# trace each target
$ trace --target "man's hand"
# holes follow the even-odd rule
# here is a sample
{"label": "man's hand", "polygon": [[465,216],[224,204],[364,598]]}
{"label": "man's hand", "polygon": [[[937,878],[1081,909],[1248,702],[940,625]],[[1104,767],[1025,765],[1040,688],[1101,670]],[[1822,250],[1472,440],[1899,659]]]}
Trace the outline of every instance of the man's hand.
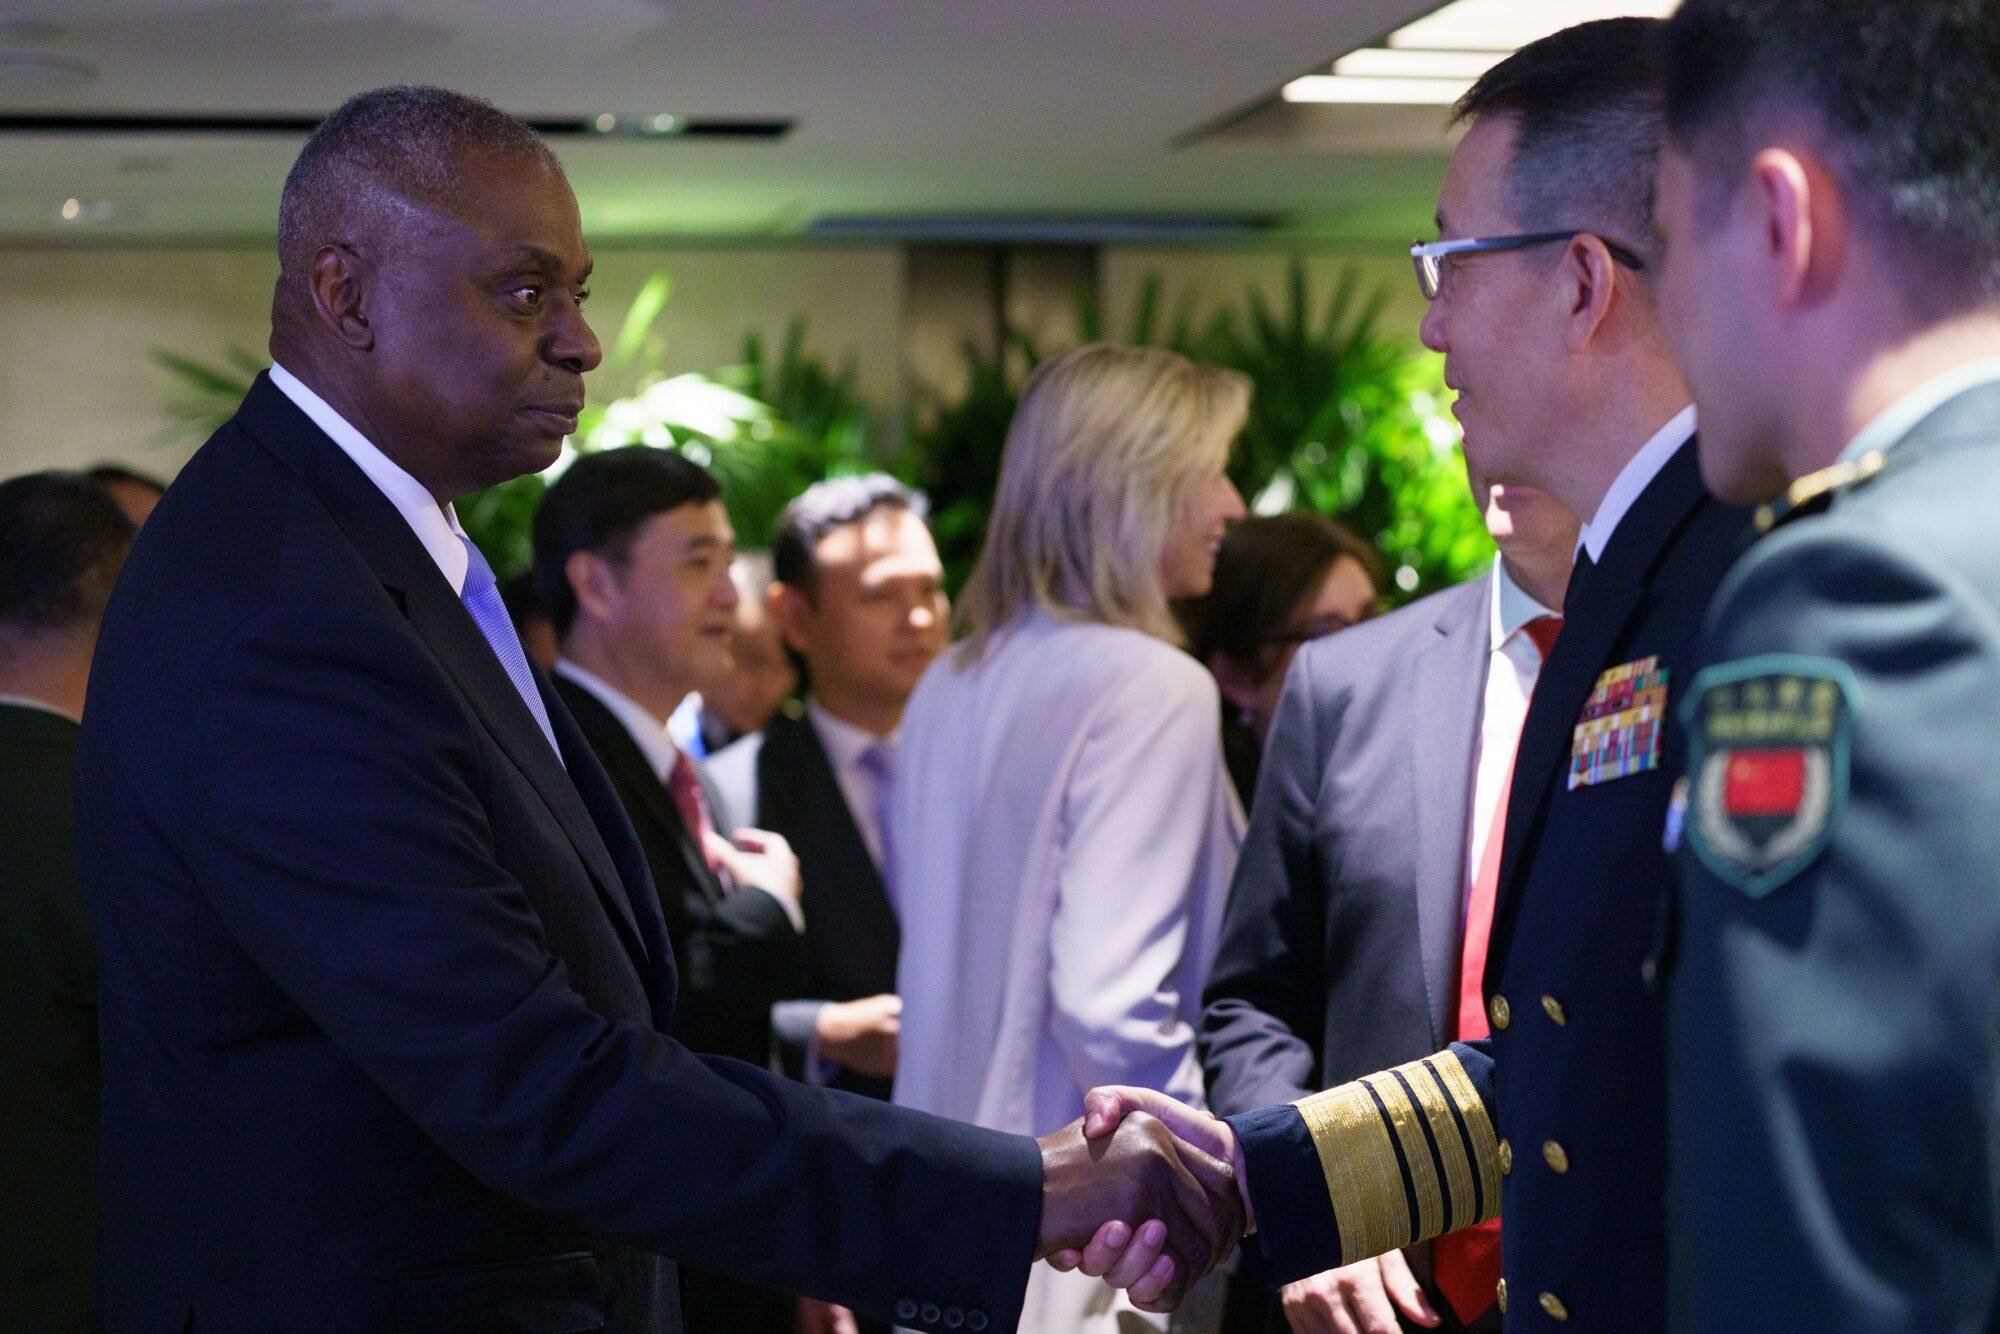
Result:
{"label": "man's hand", "polygon": [[842,1003],[830,1003],[820,1007],[814,1022],[820,1056],[854,1072],[878,1078],[892,1078],[896,1072],[902,1002],[897,995],[884,994]]}
{"label": "man's hand", "polygon": [[858,1323],[852,1311],[847,1308],[813,1299],[801,1297],[798,1301],[795,1326],[796,1334],[858,1334]]}
{"label": "man's hand", "polygon": [[1401,1251],[1390,1251],[1381,1256],[1325,1272],[1283,1287],[1282,1307],[1292,1334],[1399,1334],[1398,1311],[1420,1326],[1432,1329],[1441,1319],[1421,1288]]}
{"label": "man's hand", "polygon": [[1123,1086],[1106,1086],[1091,1090],[1085,1097],[1084,1133],[1091,1140],[1110,1134],[1126,1117],[1142,1112],[1161,1121],[1179,1140],[1202,1151],[1208,1157],[1230,1164],[1245,1220],[1245,1232],[1254,1234],[1256,1227],[1242,1155],[1233,1130],[1225,1121],[1184,1104],[1165,1094],[1152,1089]]}
{"label": "man's hand", "polygon": [[1164,1124],[1148,1114],[1127,1116],[1095,1138],[1085,1139],[1081,1120],[1041,1140],[1045,1187],[1037,1257],[1063,1257],[1057,1268],[1079,1268],[1129,1292],[1132,1302],[1142,1310],[1162,1312],[1176,1308],[1190,1285],[1226,1259],[1242,1233],[1241,1196],[1228,1162],[1177,1140]]}
{"label": "man's hand", "polygon": [[796,908],[801,902],[802,884],[798,859],[786,839],[774,832],[746,828],[737,830],[729,839],[710,831],[705,847],[739,886],[752,886],[786,900]]}

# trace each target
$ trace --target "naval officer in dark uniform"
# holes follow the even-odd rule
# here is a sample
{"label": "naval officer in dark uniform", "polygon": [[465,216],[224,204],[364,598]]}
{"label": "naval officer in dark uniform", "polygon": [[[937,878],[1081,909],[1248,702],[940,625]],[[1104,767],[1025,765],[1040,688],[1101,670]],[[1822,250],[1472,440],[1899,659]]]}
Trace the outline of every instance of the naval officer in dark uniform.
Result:
{"label": "naval officer in dark uniform", "polygon": [[1670,1088],[1672,1311],[1676,1329],[1949,1334],[2000,1328],[2000,613],[2000,3],[1990,0],[1687,0],[1669,27],[1671,139],[1660,194],[1668,245],[1661,305],[1702,414],[1702,469],[1713,490],[1739,500],[1773,500],[1768,532],[1729,573],[1710,616],[1701,673],[1683,706],[1691,739],[1685,807],[1669,832],[1683,877],[1666,977]]}
{"label": "naval officer in dark uniform", "polygon": [[[1481,996],[1452,998],[1459,1040],[1443,1052],[1300,1100],[1232,1117],[1263,1249],[1281,1283],[1444,1234],[1433,1253],[1445,1293],[1468,1291],[1480,1257],[1463,1244],[1465,1225],[1503,1213],[1499,1262],[1483,1276],[1511,1331],[1579,1327],[1636,1334],[1666,1328],[1665,1069],[1661,999],[1646,979],[1670,868],[1659,837],[1683,748],[1672,710],[1687,692],[1707,601],[1748,534],[1748,512],[1709,497],[1700,478],[1687,394],[1654,312],[1653,162],[1663,135],[1659,22],[1627,18],[1580,25],[1527,46],[1482,77],[1460,108],[1470,121],[1440,193],[1440,242],[1415,248],[1430,306],[1424,341],[1444,354],[1469,459],[1496,481],[1537,486],[1585,519],[1560,635],[1542,668],[1519,740],[1490,901],[1475,878],[1465,920],[1491,912]],[[1159,1114],[1199,1136],[1217,1125],[1162,1108]]]}

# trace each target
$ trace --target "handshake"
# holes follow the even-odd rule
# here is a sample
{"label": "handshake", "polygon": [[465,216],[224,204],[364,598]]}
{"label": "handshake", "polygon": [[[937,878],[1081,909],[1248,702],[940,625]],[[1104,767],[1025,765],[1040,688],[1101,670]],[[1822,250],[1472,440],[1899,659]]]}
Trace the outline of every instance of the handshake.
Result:
{"label": "handshake", "polygon": [[1106,1086],[1086,1095],[1084,1118],[1039,1140],[1044,1165],[1044,1194],[1037,1256],[1062,1271],[1080,1270],[1125,1290],[1138,1308],[1158,1313],[1175,1309],[1191,1285],[1225,1260],[1243,1234],[1256,1231],[1235,1136],[1228,1124],[1150,1089]]}

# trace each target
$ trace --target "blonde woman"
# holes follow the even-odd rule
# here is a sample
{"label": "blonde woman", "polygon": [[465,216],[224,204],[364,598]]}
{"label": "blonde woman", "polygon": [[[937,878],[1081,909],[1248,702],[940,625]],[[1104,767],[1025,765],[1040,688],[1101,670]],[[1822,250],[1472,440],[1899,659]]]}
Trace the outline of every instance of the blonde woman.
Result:
{"label": "blonde woman", "polygon": [[[1162,350],[1090,345],[1043,366],[1029,379],[1008,436],[986,544],[960,606],[965,640],[931,667],[908,705],[892,792],[892,886],[903,928],[898,987],[904,1002],[896,1102],[999,1129],[1043,1135],[1081,1115],[1083,1093],[1097,1084],[1141,1084],[1193,1101],[1203,1092],[1193,1033],[1244,822],[1220,753],[1218,692],[1209,673],[1185,651],[1168,600],[1206,593],[1225,526],[1244,512],[1224,467],[1249,403],[1245,379]],[[1200,1286],[1174,1318],[1145,1315],[1096,1278],[1037,1269],[1020,1327],[1045,1333],[1215,1328],[1220,1287]]]}

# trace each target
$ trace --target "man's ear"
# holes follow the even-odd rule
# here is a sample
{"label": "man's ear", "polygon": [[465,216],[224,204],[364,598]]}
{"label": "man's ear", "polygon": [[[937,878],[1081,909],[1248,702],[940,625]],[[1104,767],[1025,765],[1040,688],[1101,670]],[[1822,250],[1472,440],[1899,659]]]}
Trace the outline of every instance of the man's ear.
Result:
{"label": "man's ear", "polygon": [[1589,233],[1580,233],[1568,242],[1562,261],[1569,305],[1569,344],[1573,350],[1580,350],[1594,338],[1609,314],[1618,282],[1625,281],[1603,240]]}
{"label": "man's ear", "polygon": [[1769,266],[1776,299],[1783,309],[1814,305],[1835,287],[1844,262],[1848,228],[1844,204],[1833,175],[1820,163],[1787,149],[1773,147],[1759,152],[1751,162],[1752,200],[1759,213],[1763,258]]}
{"label": "man's ear", "polygon": [[623,585],[618,573],[608,561],[590,551],[578,551],[571,554],[564,566],[565,577],[577,602],[579,615],[600,622],[615,621],[623,601]]}
{"label": "man's ear", "polygon": [[369,350],[375,342],[368,311],[374,268],[358,250],[343,244],[330,244],[321,248],[315,256],[309,278],[314,307],[319,319],[342,342],[355,350]]}
{"label": "man's ear", "polygon": [[767,591],[767,606],[769,614],[786,646],[796,653],[805,654],[808,649],[809,630],[806,623],[811,607],[806,594],[800,589],[781,581],[774,581]]}

